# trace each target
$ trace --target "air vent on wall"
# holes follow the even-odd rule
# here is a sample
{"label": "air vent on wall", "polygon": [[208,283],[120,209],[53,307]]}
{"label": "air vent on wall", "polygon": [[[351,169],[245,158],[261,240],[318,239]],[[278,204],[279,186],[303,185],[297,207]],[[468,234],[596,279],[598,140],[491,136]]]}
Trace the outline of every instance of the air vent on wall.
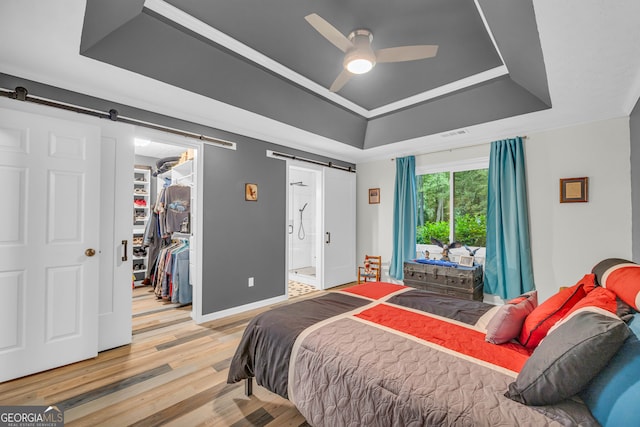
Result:
{"label": "air vent on wall", "polygon": [[447,132],[440,134],[441,137],[450,137],[454,136],[465,135],[471,133],[466,129],[459,129],[455,130]]}

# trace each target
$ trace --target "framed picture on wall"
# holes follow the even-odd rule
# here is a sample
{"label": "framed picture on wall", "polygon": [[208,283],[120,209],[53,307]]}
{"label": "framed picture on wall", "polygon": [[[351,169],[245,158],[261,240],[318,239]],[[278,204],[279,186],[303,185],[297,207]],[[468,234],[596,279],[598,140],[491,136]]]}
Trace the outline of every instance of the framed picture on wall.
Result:
{"label": "framed picture on wall", "polygon": [[257,201],[258,199],[258,188],[257,184],[247,183],[245,185],[245,200],[248,201]]}
{"label": "framed picture on wall", "polygon": [[379,204],[380,202],[380,189],[378,188],[372,188],[370,189],[369,190],[369,204]]}
{"label": "framed picture on wall", "polygon": [[464,256],[460,256],[459,263],[460,267],[461,266],[473,267],[474,263],[474,257],[472,256],[466,256],[462,255]]}
{"label": "framed picture on wall", "polygon": [[578,178],[570,178],[560,179],[560,203],[588,202],[588,177],[582,177]]}

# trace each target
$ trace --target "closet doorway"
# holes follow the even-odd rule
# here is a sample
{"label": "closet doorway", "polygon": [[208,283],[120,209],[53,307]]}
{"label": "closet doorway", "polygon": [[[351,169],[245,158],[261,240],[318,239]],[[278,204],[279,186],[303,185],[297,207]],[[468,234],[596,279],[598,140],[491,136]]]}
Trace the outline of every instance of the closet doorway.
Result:
{"label": "closet doorway", "polygon": [[193,312],[199,292],[198,255],[199,241],[197,231],[198,181],[197,177],[199,146],[186,141],[172,141],[163,136],[144,136],[135,139],[135,153],[133,174],[132,256],[132,283],[134,298],[148,300],[148,313],[178,308],[191,310],[191,317],[195,318],[198,314]]}
{"label": "closet doorway", "polygon": [[288,191],[288,265],[289,297],[295,296],[321,288],[320,268],[321,248],[321,242],[319,238],[321,231],[321,191],[322,179],[321,171],[299,166],[289,166]]}

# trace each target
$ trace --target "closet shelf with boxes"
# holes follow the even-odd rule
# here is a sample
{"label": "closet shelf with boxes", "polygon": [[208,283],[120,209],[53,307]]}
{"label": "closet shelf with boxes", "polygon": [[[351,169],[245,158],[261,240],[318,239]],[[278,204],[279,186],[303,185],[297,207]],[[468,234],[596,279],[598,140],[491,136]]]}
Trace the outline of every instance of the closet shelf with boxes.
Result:
{"label": "closet shelf with boxes", "polygon": [[134,287],[142,285],[145,278],[148,264],[147,252],[143,244],[143,236],[146,225],[149,218],[150,200],[150,186],[151,168],[146,166],[137,165],[134,167],[133,186],[133,236],[132,241],[133,251],[132,279]]}

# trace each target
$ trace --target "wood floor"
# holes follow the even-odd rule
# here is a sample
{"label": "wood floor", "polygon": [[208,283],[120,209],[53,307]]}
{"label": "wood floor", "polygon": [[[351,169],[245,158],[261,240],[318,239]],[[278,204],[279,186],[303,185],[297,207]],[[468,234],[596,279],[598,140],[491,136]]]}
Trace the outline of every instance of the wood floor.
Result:
{"label": "wood floor", "polygon": [[[0,384],[0,405],[57,405],[64,413],[66,426],[259,426],[307,426],[306,421],[288,401],[254,384],[254,395],[249,398],[244,395],[244,383],[226,384],[229,363],[248,321],[255,315],[270,308],[264,308],[197,326],[190,318],[190,307],[177,308],[163,305],[146,287],[134,289],[133,304],[133,344],[100,353],[96,358]],[[285,304],[319,294],[323,291],[317,291],[288,300]]]}

